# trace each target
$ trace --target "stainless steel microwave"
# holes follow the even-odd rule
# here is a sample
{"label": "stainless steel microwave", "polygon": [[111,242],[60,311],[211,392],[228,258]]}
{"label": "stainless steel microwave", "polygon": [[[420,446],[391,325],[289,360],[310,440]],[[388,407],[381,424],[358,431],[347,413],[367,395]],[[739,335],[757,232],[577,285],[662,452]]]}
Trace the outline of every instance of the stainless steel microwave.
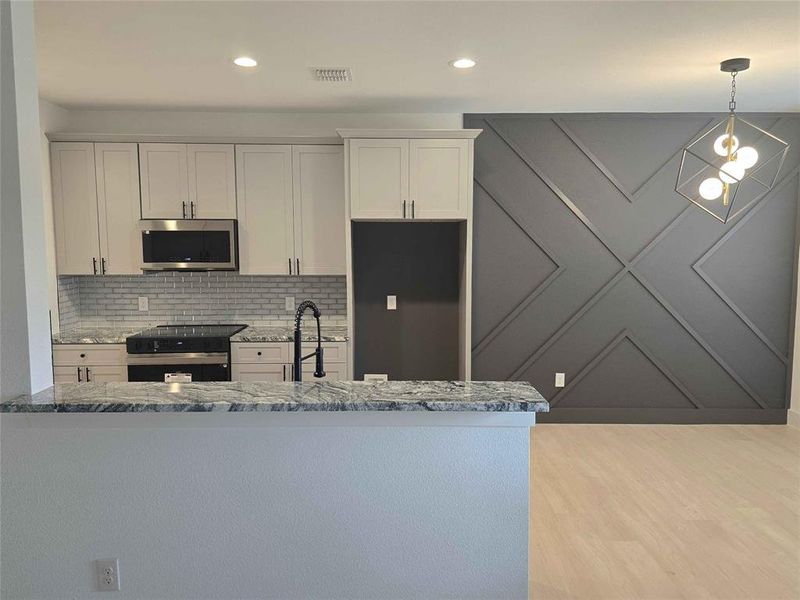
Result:
{"label": "stainless steel microwave", "polygon": [[232,219],[182,219],[178,220],[140,220],[142,247],[142,262],[141,267],[143,271],[161,271],[182,270],[193,271],[228,270],[238,270],[238,242],[237,221]]}

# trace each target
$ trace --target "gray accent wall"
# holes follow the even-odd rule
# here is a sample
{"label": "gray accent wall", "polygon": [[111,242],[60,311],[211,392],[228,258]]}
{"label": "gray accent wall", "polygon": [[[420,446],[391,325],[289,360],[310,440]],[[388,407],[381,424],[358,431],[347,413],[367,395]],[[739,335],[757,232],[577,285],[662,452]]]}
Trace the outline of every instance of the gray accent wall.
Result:
{"label": "gray accent wall", "polygon": [[[674,191],[682,147],[722,117],[709,114],[550,114],[465,115],[464,127],[484,129],[475,146],[474,201],[473,379],[530,380],[552,403],[552,412],[542,420],[573,421],[686,422],[785,422],[791,364],[800,159],[800,114],[763,114],[743,116],[793,144],[775,186],[735,219],[724,225],[691,204]],[[554,388],[554,373],[566,373],[566,388]]]}

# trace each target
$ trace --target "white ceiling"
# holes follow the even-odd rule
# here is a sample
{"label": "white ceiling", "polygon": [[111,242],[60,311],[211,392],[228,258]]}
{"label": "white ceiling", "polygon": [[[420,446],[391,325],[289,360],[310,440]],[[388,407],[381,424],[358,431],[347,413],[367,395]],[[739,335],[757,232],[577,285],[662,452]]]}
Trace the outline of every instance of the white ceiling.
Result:
{"label": "white ceiling", "polygon": [[[240,2],[224,1],[168,2],[76,1],[37,1],[36,16],[41,96],[66,107],[236,109],[275,111],[409,112],[724,111],[727,107],[729,79],[717,69],[720,59],[749,55],[753,67],[739,77],[739,110],[800,111],[800,2]],[[352,83],[327,84],[311,80],[311,66],[350,66],[353,76]],[[475,58],[479,65],[471,71],[455,71],[447,62],[462,55]],[[248,70],[233,67],[230,60],[242,54],[257,58],[259,67]]]}

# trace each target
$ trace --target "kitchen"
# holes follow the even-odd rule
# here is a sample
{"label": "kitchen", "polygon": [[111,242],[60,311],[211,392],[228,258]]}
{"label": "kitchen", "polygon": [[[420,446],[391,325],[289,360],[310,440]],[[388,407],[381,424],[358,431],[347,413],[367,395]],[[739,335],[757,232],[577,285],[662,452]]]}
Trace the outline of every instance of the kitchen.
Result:
{"label": "kitchen", "polygon": [[[298,381],[302,375],[291,356],[296,307],[302,300],[315,300],[323,314],[320,339],[311,334],[302,339],[304,355],[315,341],[324,342],[326,380],[363,379],[364,367],[354,362],[356,339],[347,324],[362,320],[360,308],[371,313],[360,326],[373,337],[360,353],[373,357],[383,316],[373,306],[385,295],[387,311],[396,311],[393,327],[407,329],[419,321],[418,306],[447,293],[453,306],[436,319],[445,334],[428,326],[416,332],[416,344],[406,349],[414,357],[427,348],[435,355],[462,356],[439,371],[430,369],[430,356],[417,362],[369,363],[372,377],[398,379],[468,379],[470,296],[467,286],[471,271],[470,255],[471,169],[473,141],[479,130],[342,130],[340,139],[324,145],[121,142],[105,141],[64,141],[59,134],[50,134],[56,266],[58,275],[58,329],[54,337],[53,363],[56,383],[140,381]],[[450,257],[451,290],[438,290],[417,276],[405,282],[398,302],[399,269],[408,267],[409,256],[394,265],[386,256],[373,266],[362,262],[377,251],[383,234],[353,245],[350,231],[369,233],[371,223],[400,222],[398,246],[419,244],[418,223],[449,223],[452,253],[434,246],[427,249],[428,256]],[[353,292],[362,285],[352,265],[363,271],[362,281],[375,280],[371,272],[380,271],[385,279],[382,289],[366,289],[369,299],[362,301]],[[350,201],[346,201],[344,178],[348,177]]]}
{"label": "kitchen", "polygon": [[[114,598],[537,598],[792,598],[797,596],[798,437],[797,270],[800,146],[796,12],[791,3],[631,2],[229,2],[0,0],[3,181],[0,249],[0,596],[11,599]],[[708,28],[723,16],[747,28]]]}

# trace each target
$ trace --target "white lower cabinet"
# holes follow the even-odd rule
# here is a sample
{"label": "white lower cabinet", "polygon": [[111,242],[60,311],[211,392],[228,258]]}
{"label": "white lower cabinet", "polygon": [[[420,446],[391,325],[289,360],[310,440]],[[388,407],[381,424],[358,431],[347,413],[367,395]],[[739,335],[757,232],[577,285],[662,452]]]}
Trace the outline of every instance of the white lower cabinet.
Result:
{"label": "white lower cabinet", "polygon": [[127,382],[126,348],[124,344],[70,344],[68,345],[57,345],[53,347],[54,383],[116,382]]}
{"label": "white lower cabinet", "polygon": [[[293,344],[289,342],[233,342],[231,346],[231,380],[236,381],[250,382],[265,381],[293,381]],[[347,342],[323,342],[325,377],[319,380],[335,381],[347,379]],[[303,381],[317,381],[313,376],[315,365],[313,357],[303,363]],[[302,347],[304,356],[315,350],[316,345],[312,343],[304,343]]]}

